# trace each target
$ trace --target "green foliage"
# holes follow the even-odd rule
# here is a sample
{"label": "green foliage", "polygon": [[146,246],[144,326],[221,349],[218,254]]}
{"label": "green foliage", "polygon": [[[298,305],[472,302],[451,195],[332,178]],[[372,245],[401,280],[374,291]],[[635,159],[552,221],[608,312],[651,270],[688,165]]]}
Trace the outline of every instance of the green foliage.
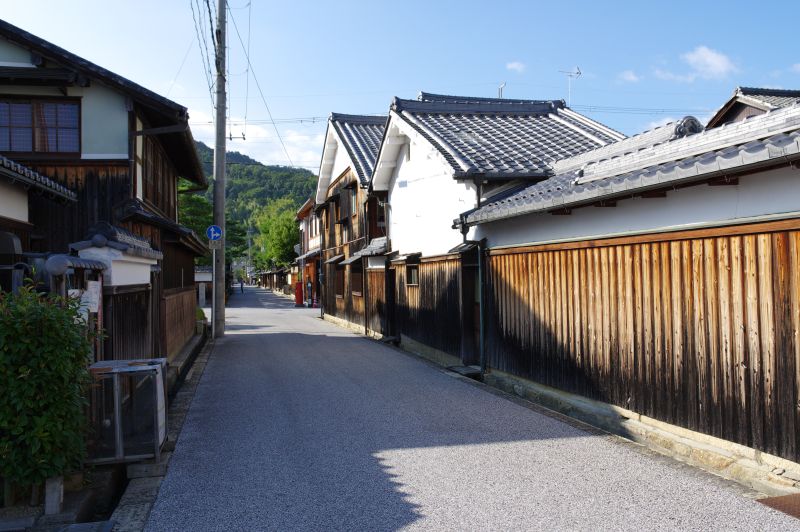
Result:
{"label": "green foliage", "polygon": [[[212,204],[202,192],[195,192],[191,193],[183,192],[178,194],[179,223],[193,230],[201,239],[205,239],[205,233],[208,226],[213,224],[213,208]],[[199,258],[196,263],[203,265],[211,265],[211,257],[210,254],[208,256]],[[179,184],[179,191],[188,189],[192,184],[182,178]]]}
{"label": "green foliage", "polygon": [[50,477],[61,475],[80,466],[85,450],[85,391],[88,380],[87,362],[91,352],[92,338],[87,335],[76,301],[38,294],[31,288],[21,288],[18,294],[0,294],[0,412],[0,475],[16,483],[26,485],[38,483]]}
{"label": "green foliage", "polygon": [[256,261],[259,267],[268,268],[272,265],[286,266],[295,258],[294,247],[299,241],[299,230],[295,217],[298,206],[289,198],[282,198],[269,203],[255,215],[256,224],[259,234],[256,238],[256,244],[260,250],[256,255]]}
{"label": "green foliage", "polygon": [[[245,257],[247,253],[247,227],[253,227],[260,232],[262,226],[257,222],[272,203],[285,200],[281,205],[292,205],[291,221],[294,225],[294,211],[313,194],[316,184],[316,175],[305,169],[282,166],[272,166],[264,165],[239,152],[227,152],[226,197],[226,258],[228,262]],[[202,237],[207,226],[212,223],[212,212],[214,179],[210,177],[213,173],[213,150],[201,142],[196,142],[198,154],[210,182],[209,187],[203,195],[182,194],[179,203],[179,214],[181,223],[190,227]],[[297,232],[294,226],[295,239],[289,246],[288,254],[278,243],[277,228],[268,238],[263,234],[256,236],[254,244],[267,238],[272,244],[272,252],[255,254],[254,261],[262,267],[268,256],[278,263],[288,263],[293,257],[293,247],[297,240]],[[202,264],[210,264],[210,257],[198,262]],[[288,226],[283,228],[288,231]]]}

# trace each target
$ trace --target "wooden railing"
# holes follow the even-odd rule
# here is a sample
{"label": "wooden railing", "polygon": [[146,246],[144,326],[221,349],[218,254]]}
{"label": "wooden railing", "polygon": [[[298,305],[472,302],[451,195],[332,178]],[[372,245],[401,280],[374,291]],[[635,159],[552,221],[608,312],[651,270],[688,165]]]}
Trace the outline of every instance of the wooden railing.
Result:
{"label": "wooden railing", "polygon": [[162,299],[162,329],[164,337],[164,351],[170,361],[175,357],[194,333],[196,318],[196,299],[194,287],[186,287],[166,290]]}

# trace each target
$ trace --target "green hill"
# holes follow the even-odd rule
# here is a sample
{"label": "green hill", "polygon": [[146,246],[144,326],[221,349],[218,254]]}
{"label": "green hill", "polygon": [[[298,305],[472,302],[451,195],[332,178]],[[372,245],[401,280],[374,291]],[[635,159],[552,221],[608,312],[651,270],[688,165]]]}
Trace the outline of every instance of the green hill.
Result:
{"label": "green hill", "polygon": [[[226,160],[228,167],[226,187],[227,208],[229,217],[241,222],[248,220],[256,210],[273,200],[289,197],[298,208],[314,193],[317,179],[314,173],[305,169],[274,165],[264,165],[246,155],[236,152],[227,152]],[[213,180],[211,176],[213,172],[213,150],[204,143],[197,141],[197,148],[204,170],[212,183],[206,193],[206,197],[211,201],[213,197]]]}

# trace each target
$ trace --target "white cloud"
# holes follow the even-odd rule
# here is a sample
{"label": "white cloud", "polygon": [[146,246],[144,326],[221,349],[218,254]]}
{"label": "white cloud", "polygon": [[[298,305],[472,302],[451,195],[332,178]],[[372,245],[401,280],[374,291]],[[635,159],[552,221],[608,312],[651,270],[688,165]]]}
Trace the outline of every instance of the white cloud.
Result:
{"label": "white cloud", "polygon": [[[229,121],[233,124],[229,131],[235,137],[245,133],[246,139],[236,138],[227,142],[227,151],[237,151],[267,165],[290,165],[286,151],[295,166],[307,168],[313,172],[317,172],[324,140],[324,133],[327,122],[324,121],[306,125],[308,129],[300,130],[279,128],[286,150],[285,152],[272,126],[268,124],[248,124],[245,129],[242,118],[232,116]],[[190,121],[193,137],[213,147],[215,135],[213,123],[208,113],[193,108],[190,112]]]}
{"label": "white cloud", "polygon": [[682,55],[681,58],[693,69],[694,73],[703,78],[708,79],[720,79],[738,71],[736,65],[724,54],[704,46],[698,46],[693,50]]}
{"label": "white cloud", "polygon": [[518,73],[520,73],[524,72],[525,68],[526,68],[524,63],[518,61],[514,61],[506,64],[506,66],[507,70],[514,71]]}
{"label": "white cloud", "polygon": [[618,79],[624,82],[635,83],[641,81],[642,78],[633,71],[631,70],[625,70],[618,75]]}
{"label": "white cloud", "polygon": [[791,71],[795,73],[800,73],[800,63],[794,63],[790,68]]}
{"label": "white cloud", "polygon": [[702,45],[681,55],[681,60],[689,66],[691,72],[679,74],[663,69],[655,68],[654,75],[659,79],[678,82],[691,83],[698,79],[704,79],[708,80],[723,79],[740,70],[727,55]]}

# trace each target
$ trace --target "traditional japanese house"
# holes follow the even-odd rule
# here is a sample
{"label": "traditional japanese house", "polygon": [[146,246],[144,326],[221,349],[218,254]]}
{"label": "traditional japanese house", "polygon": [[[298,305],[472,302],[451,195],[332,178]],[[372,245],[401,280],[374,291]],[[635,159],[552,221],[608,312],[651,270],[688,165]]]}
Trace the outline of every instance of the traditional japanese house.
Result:
{"label": "traditional japanese house", "polygon": [[[188,123],[187,109],[139,85],[6,22],[0,23],[0,153],[46,177],[54,183],[75,193],[66,204],[55,209],[47,195],[30,194],[28,200],[28,222],[33,229],[28,237],[28,249],[35,252],[69,253],[71,244],[88,238],[94,225],[102,221],[143,239],[161,255],[151,269],[150,279],[139,287],[147,300],[153,330],[149,347],[136,356],[172,356],[191,334],[195,311],[193,258],[206,252],[204,244],[187,229],[179,225],[177,209],[177,188],[179,176],[187,179],[201,189],[207,186]],[[117,357],[117,352],[105,352],[106,357]]]}
{"label": "traditional japanese house", "polygon": [[365,251],[373,239],[385,237],[384,211],[379,195],[368,196],[367,190],[386,121],[385,117],[334,114],[329,118],[315,198],[316,206],[315,212],[321,223],[320,241],[322,269],[321,281],[323,310],[327,318],[357,327],[362,331],[366,328],[369,310],[366,305],[365,270],[368,260]]}
{"label": "traditional japanese house", "polygon": [[36,228],[30,221],[29,204],[32,196],[39,196],[41,200],[49,202],[51,209],[57,209],[78,199],[76,193],[41,174],[0,155],[0,290],[9,291],[22,285],[24,277],[32,272],[21,264],[28,264],[25,255],[31,251],[31,241],[41,237]]}
{"label": "traditional japanese house", "polygon": [[794,461],[800,460],[800,337],[800,103],[785,103],[754,114],[743,107],[769,91],[739,89],[735,98],[718,113],[704,132],[692,117],[552,164],[552,175],[540,182],[518,186],[463,213],[455,225],[484,241],[482,290],[485,300],[484,362],[493,374],[508,374],[573,394],[609,403],[639,415],[730,441]]}
{"label": "traditional japanese house", "polygon": [[563,101],[517,100],[448,96],[422,93],[417,100],[394,99],[371,181],[373,194],[383,194],[389,207],[386,214],[391,255],[386,277],[384,298],[374,304],[386,314],[384,333],[396,337],[413,350],[422,351],[448,365],[471,365],[479,362],[480,304],[478,238],[469,226],[462,235],[452,229],[453,221],[462,212],[477,207],[512,188],[545,180],[552,174],[554,161],[613,144],[624,138],[622,134],[569,109]]}
{"label": "traditional japanese house", "polygon": [[320,256],[321,250],[320,221],[314,208],[314,198],[309,198],[298,211],[296,219],[299,225],[300,237],[300,248],[296,261],[299,267],[301,280],[303,285],[303,300],[308,307],[314,307],[318,306],[319,290]]}
{"label": "traditional japanese house", "polygon": [[800,90],[790,90],[765,88],[737,87],[732,96],[712,117],[706,125],[709,129],[733,122],[740,121],[746,118],[763,114],[769,111],[792,105],[800,101]]}

